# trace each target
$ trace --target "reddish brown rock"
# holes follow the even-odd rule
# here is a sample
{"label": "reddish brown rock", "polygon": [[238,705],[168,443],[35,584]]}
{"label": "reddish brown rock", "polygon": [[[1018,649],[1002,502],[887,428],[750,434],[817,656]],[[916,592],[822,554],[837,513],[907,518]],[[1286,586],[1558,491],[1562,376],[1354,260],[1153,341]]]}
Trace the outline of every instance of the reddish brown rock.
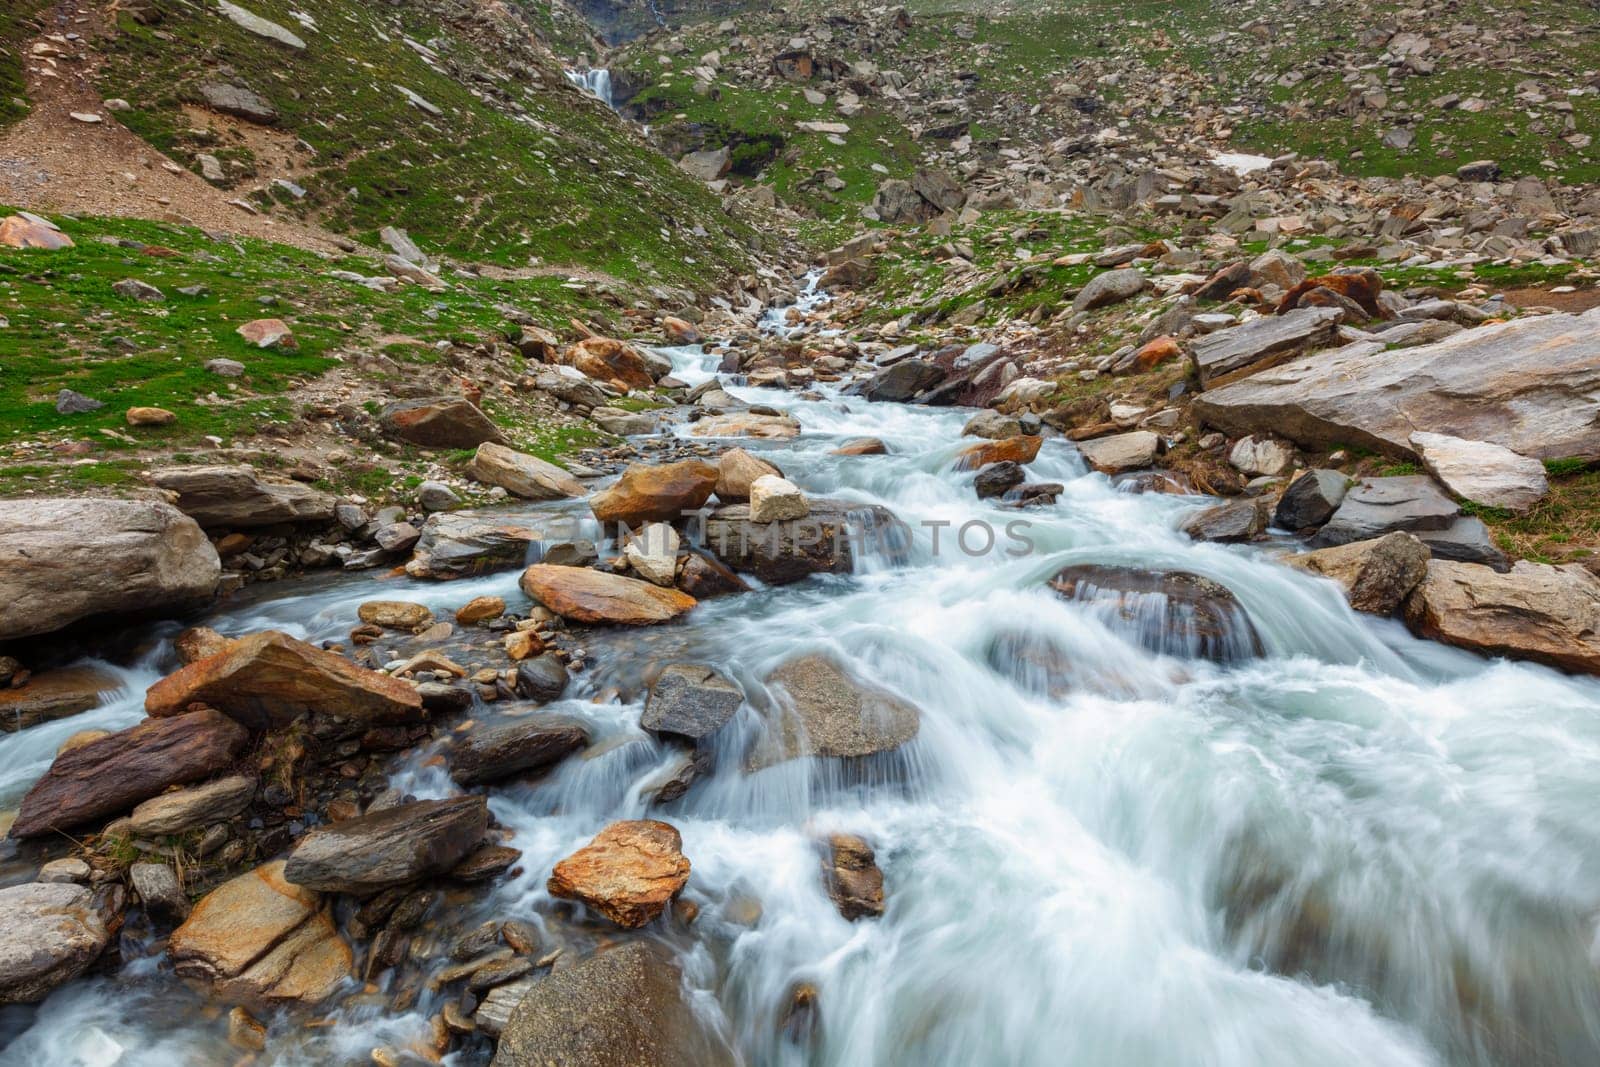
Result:
{"label": "reddish brown rock", "polygon": [[225,771],[247,742],[248,733],[241,725],[216,711],[208,709],[161,719],[149,719],[136,726],[61,752],[47,772],[24,797],[10,836],[26,838],[71,830],[125,811],[172,786],[200,781]]}
{"label": "reddish brown rock", "polygon": [[276,347],[282,349],[297,349],[298,345],[290,327],[282,319],[272,318],[252,320],[236,328],[236,333],[248,343],[258,348]]}
{"label": "reddish brown rock", "polygon": [[782,476],[781,470],[771,463],[741,448],[736,448],[723,453],[718,460],[718,476],[715,488],[717,498],[726,503],[738,503],[749,500],[751,484],[758,478],[768,475]]}
{"label": "reddish brown rock", "polygon": [[841,915],[848,920],[881,915],[884,910],[883,875],[876,863],[874,850],[863,838],[851,834],[835,833],[827,839],[823,865],[825,887]]}
{"label": "reddish brown rock", "polygon": [[1154,339],[1144,345],[1134,354],[1132,366],[1135,372],[1144,373],[1163,363],[1182,358],[1182,349],[1176,340],[1169,336],[1162,336]]}
{"label": "reddish brown rock", "polygon": [[603,523],[623,523],[633,526],[652,521],[672,521],[703,506],[717,487],[719,476],[719,468],[698,460],[686,460],[680,462],[655,466],[635,464],[629,467],[615,484],[594,496],[590,503],[594,515]]}
{"label": "reddish brown rock", "polygon": [[692,609],[697,604],[694,598],[682,592],[635,579],[583,568],[541,564],[529,567],[521,576],[520,585],[525,594],[554,613],[568,619],[588,624],[647,625],[668,621]]}
{"label": "reddish brown rock", "polygon": [[957,470],[975,470],[995,462],[1009,461],[1024,464],[1031,462],[1038,454],[1042,441],[1041,437],[1022,435],[994,441],[982,441],[967,447],[957,456]]}
{"label": "reddish brown rock", "polygon": [[848,440],[830,454],[848,456],[882,455],[887,453],[887,447],[881,439],[870,437],[865,437]]}
{"label": "reddish brown rock", "polygon": [[672,825],[651,819],[615,822],[600,832],[588,845],[556,864],[546,887],[553,896],[581,901],[623,927],[638,928],[655,919],[686,884],[690,873],[690,861],[681,852],[681,836]]}
{"label": "reddish brown rock", "polygon": [[174,640],[174,649],[181,663],[186,666],[206,658],[231,649],[236,643],[233,639],[227,638],[209,627],[198,626],[188,628],[179,633]]}
{"label": "reddish brown rock", "polygon": [[613,338],[589,337],[573,345],[566,353],[566,362],[590,378],[601,382],[618,382],[630,389],[650,389],[654,384],[654,378],[642,354],[630,344]]}
{"label": "reddish brown rock", "polygon": [[1356,273],[1323,275],[1306,279],[1288,292],[1278,304],[1276,312],[1281,315],[1301,305],[1307,295],[1317,289],[1327,289],[1354,302],[1368,315],[1373,318],[1387,317],[1378,303],[1377,298],[1383,287],[1382,277],[1375,270],[1365,269]]}
{"label": "reddish brown rock", "polygon": [[382,721],[414,720],[422,716],[421,700],[413,686],[381,673],[361,668],[339,656],[275,631],[269,631],[238,640],[227,650],[190,664],[152,686],[146,695],[146,713],[157,719],[180,714],[197,702],[216,707],[252,729],[282,727],[306,712],[363,720]]}
{"label": "reddish brown rock", "polygon": [[465,397],[395,402],[387,406],[380,415],[380,424],[386,436],[428,448],[475,448],[486,442],[504,443],[497,426]]}
{"label": "reddish brown rock", "polygon": [[663,319],[661,324],[664,331],[674,344],[681,345],[691,345],[700,343],[701,335],[698,329],[692,324],[680,318],[669,316]]}

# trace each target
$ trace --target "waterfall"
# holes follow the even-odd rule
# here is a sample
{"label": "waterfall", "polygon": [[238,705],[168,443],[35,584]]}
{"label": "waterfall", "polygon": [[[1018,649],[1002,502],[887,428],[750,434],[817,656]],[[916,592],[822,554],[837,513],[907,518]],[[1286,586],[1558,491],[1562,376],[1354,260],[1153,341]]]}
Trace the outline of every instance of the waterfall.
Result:
{"label": "waterfall", "polygon": [[615,108],[612,93],[611,76],[609,70],[604,68],[590,68],[582,70],[567,69],[565,73],[569,81],[582,90],[597,98],[609,108]]}

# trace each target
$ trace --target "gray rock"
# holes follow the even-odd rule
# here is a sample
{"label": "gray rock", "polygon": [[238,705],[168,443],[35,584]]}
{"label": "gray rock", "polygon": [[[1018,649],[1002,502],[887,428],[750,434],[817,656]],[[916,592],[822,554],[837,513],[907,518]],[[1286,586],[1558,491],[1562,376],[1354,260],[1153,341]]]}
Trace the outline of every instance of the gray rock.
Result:
{"label": "gray rock", "polygon": [[1023,432],[1019,418],[990,410],[983,410],[974,415],[963,427],[963,435],[970,435],[992,440],[1001,440],[1021,435]]}
{"label": "gray rock", "polygon": [[677,165],[682,170],[703,183],[714,181],[726,175],[731,167],[731,154],[728,148],[724,147],[690,153],[680,158]]}
{"label": "gray rock", "polygon": [[812,499],[806,519],[761,525],[750,521],[748,505],[733,505],[716,510],[705,524],[705,547],[730,568],[774,585],[789,584],[815,574],[849,574],[854,570],[856,555],[860,547],[892,565],[903,561],[910,548],[909,530],[890,512],[879,506],[863,506],[842,501]]}
{"label": "gray rock", "polygon": [[868,210],[880,220],[891,225],[912,224],[926,220],[936,213],[936,209],[918,193],[911,183],[902,179],[890,179],[880,183]]}
{"label": "gray rock", "polygon": [[516,669],[516,692],[522,698],[543,703],[554,701],[561,697],[570,681],[570,675],[561,660],[552,653],[545,654],[520,662]]}
{"label": "gray rock", "polygon": [[1131,298],[1149,286],[1148,278],[1138,270],[1129,268],[1109,271],[1098,275],[1089,281],[1074,299],[1073,308],[1074,312],[1082,312],[1121,302]]}
{"label": "gray rock", "polygon": [[1094,470],[1107,474],[1115,474],[1148,467],[1153,464],[1160,450],[1160,436],[1151,431],[1140,430],[1077,442],[1079,453]]}
{"label": "gray rock", "polygon": [[1434,558],[1479,564],[1504,573],[1511,568],[1511,560],[1495,543],[1486,525],[1475,516],[1460,516],[1442,530],[1417,530],[1414,535],[1427,546]]}
{"label": "gray rock", "polygon": [[246,366],[238,361],[226,358],[216,358],[205,362],[204,367],[207,371],[223,377],[234,378],[241,377],[246,371]]}
{"label": "gray rock", "polygon": [[139,862],[131,865],[128,872],[130,881],[140,901],[147,913],[157,918],[180,921],[189,913],[189,902],[172,868],[163,863]]}
{"label": "gray rock", "polygon": [[619,436],[632,436],[654,434],[658,428],[658,417],[648,412],[631,412],[621,409],[604,406],[594,408],[589,417],[604,431]]}
{"label": "gray rock", "polygon": [[539,528],[523,524],[511,518],[479,515],[470,512],[448,513],[441,512],[429,516],[416,543],[414,557],[405,568],[412,577],[450,579],[526,566],[531,550],[548,536]]}
{"label": "gray rock", "polygon": [[1274,525],[1287,530],[1296,531],[1323,525],[1330,519],[1344,499],[1349,486],[1349,478],[1338,470],[1312,469],[1295,479],[1279,500],[1273,519]]}
{"label": "gray rock", "polygon": [[449,757],[450,774],[457,783],[467,786],[496,782],[508,778],[546,770],[587,746],[590,740],[587,728],[578,720],[552,715],[524,717],[501,725],[475,728],[457,743]]}
{"label": "gray rock", "polygon": [[428,480],[421,483],[417,488],[417,502],[425,511],[432,512],[448,511],[460,505],[461,499],[449,485],[438,481]]}
{"label": "gray rock", "polygon": [[105,406],[103,402],[69,389],[62,389],[58,392],[55,404],[55,408],[58,414],[81,414],[99,410]]}
{"label": "gray rock", "polygon": [[0,890],[0,913],[6,917],[0,932],[0,1005],[34,1003],[44,999],[51,991],[84,973],[96,960],[109,942],[109,932],[93,906],[92,895],[86,887],[68,883],[27,883]]}
{"label": "gray rock", "polygon": [[1376,538],[1394,531],[1444,530],[1453,524],[1461,509],[1428,476],[1398,476],[1363,480],[1349,490],[1333,516],[1311,541],[1313,547],[1327,547]]}
{"label": "gray rock", "polygon": [[430,399],[399,401],[387,405],[380,414],[379,421],[384,434],[390,438],[429,448],[474,449],[486,441],[503,442],[499,429],[482,411],[463,397],[445,397]]}
{"label": "gray rock", "polygon": [[290,883],[318,891],[363,893],[400,885],[450,870],[478,846],[488,823],[487,801],[481,796],[466,796],[443,800],[417,801],[310,831],[292,848],[283,875]]}
{"label": "gray rock", "polygon": [[1406,601],[1406,623],[1421,636],[1491,655],[1530,660],[1575,673],[1600,674],[1600,579],[1580,566],[1556,567],[1519,560],[1505,575],[1470,563],[1436,560],[1429,562],[1426,576]]}
{"label": "gray rock", "polygon": [[770,724],[767,737],[757,748],[752,761],[755,766],[766,766],[797,757],[856,758],[890,752],[916,738],[920,724],[920,710],[889,692],[856,680],[834,661],[822,655],[808,655],[787,661],[764,680],[776,699],[775,721]]}
{"label": "gray rock", "polygon": [[1006,460],[989,464],[980,469],[974,477],[974,489],[979,499],[985,499],[1003,496],[1012,489],[1022,484],[1026,479],[1026,473],[1021,465],[1014,461]]}
{"label": "gray rock", "polygon": [[178,791],[163,793],[144,802],[135,808],[130,818],[130,830],[137,836],[153,838],[180,834],[196,828],[227,820],[243,811],[254,797],[257,789],[257,779],[246,775],[235,775]]}
{"label": "gray rock", "polygon": [[159,288],[137,279],[129,278],[117,282],[111,287],[116,294],[125,298],[143,302],[162,302],[166,300],[165,295]]}
{"label": "gray rock", "polygon": [[945,371],[933,363],[921,360],[908,359],[896,363],[873,375],[861,388],[861,393],[868,401],[908,402],[920,394],[939,385],[946,377]]}
{"label": "gray rock", "polygon": [[1420,456],[1424,466],[1454,495],[1479,504],[1521,512],[1531,509],[1549,492],[1549,485],[1543,464],[1538,460],[1523,456],[1501,446],[1479,441],[1468,441],[1445,435],[1418,432],[1410,435],[1409,442]]}
{"label": "gray rock", "polygon": [[1195,540],[1226,543],[1248,541],[1262,533],[1266,525],[1266,518],[1260,501],[1236,500],[1209,507],[1190,516],[1182,522],[1180,530]]}
{"label": "gray rock", "polygon": [[274,105],[263,96],[244,86],[223,82],[204,82],[198,88],[199,96],[205,105],[221,113],[235,116],[260,125],[274,125],[280,116]]}
{"label": "gray rock", "polygon": [[956,179],[946,171],[934,168],[920,167],[914,173],[911,184],[917,194],[940,211],[959,211],[966,200],[966,194]]}
{"label": "gray rock", "polygon": [[1264,316],[1231,328],[1220,330],[1197,339],[1192,344],[1192,355],[1203,386],[1209,386],[1218,379],[1247,368],[1261,368],[1334,343],[1340,315],[1334,308],[1295,308],[1284,315]]}
{"label": "gray rock", "polygon": [[713,734],[728,722],[743,704],[744,692],[738,685],[707,666],[693,664],[676,664],[665,667],[651,687],[639,725],[650,732],[671,734],[697,740]]}
{"label": "gray rock", "polygon": [[306,42],[286,28],[227,0],[217,0],[217,5],[222,14],[237,25],[249,32],[277,43],[296,51],[305,51]]}
{"label": "gray rock", "polygon": [[333,496],[299,483],[265,481],[247,466],[206,466],[169,468],[153,472],[149,479],[158,487],[178,494],[176,506],[205,528],[242,529],[281,523],[326,522],[333,518],[336,500]]}
{"label": "gray rock", "polygon": [[1083,605],[1112,631],[1153,652],[1185,658],[1199,658],[1229,664],[1262,655],[1264,649],[1254,625],[1232,591],[1215,581],[1186,571],[1156,571],[1124,566],[1084,564],[1067,567],[1052,578],[1051,587],[1067,600]]}

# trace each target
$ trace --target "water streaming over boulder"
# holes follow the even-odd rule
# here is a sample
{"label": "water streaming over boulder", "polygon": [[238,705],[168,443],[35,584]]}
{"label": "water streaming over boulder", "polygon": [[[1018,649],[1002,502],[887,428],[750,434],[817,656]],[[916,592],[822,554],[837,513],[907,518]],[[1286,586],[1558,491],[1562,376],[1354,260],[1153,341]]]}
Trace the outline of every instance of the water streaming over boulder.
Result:
{"label": "water streaming over boulder", "polygon": [[580,89],[597,98],[609,108],[614,108],[611,77],[610,70],[603,68],[587,68],[585,69],[568,69],[564,72],[569,81]]}

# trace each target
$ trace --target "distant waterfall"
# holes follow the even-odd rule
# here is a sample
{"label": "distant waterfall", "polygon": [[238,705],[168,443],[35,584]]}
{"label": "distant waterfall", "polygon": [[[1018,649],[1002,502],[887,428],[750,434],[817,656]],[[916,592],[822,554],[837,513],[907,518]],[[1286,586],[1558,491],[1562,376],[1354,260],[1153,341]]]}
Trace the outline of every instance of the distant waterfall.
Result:
{"label": "distant waterfall", "polygon": [[570,69],[565,70],[567,78],[576,86],[599,99],[608,107],[614,109],[610,70],[599,68],[591,68],[583,71]]}

